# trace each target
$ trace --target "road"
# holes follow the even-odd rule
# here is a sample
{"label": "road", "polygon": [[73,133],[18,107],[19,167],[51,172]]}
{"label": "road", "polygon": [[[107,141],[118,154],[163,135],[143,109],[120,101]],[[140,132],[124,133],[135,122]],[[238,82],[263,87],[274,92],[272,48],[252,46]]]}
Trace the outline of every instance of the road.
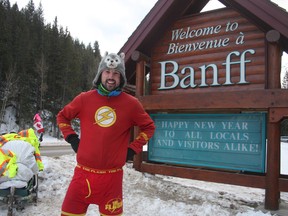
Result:
{"label": "road", "polygon": [[74,154],[74,152],[71,147],[70,145],[44,145],[40,147],[40,151],[42,156],[56,157],[59,156],[70,154]]}

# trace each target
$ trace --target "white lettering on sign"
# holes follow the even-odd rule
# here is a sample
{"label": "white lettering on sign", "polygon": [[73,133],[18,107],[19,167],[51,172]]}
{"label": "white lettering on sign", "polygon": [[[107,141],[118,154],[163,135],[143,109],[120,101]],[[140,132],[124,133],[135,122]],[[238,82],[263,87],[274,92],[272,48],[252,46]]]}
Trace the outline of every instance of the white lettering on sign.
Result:
{"label": "white lettering on sign", "polygon": [[161,124],[157,125],[161,128],[166,129],[175,129],[188,128],[188,122],[184,121],[172,121],[174,122],[168,121],[162,121]]}
{"label": "white lettering on sign", "polygon": [[[186,42],[188,39],[192,39],[196,38],[199,40],[200,37],[205,37],[213,35],[220,33],[222,29],[222,25],[217,25],[195,29],[191,29],[191,27],[187,27],[186,29],[181,28],[179,29],[172,30],[171,39],[171,43],[169,43],[167,54],[174,54],[194,51],[201,50],[225,47],[229,45],[230,41],[229,37],[223,38],[219,38],[197,42]],[[226,28],[223,28],[225,32],[232,32],[238,29],[239,25],[237,22],[232,22],[232,24],[229,20],[226,24]],[[244,35],[241,31],[239,35],[234,43],[238,45],[244,43]],[[180,41],[184,40],[186,41],[183,43],[177,42],[172,41]]]}
{"label": "white lettering on sign", "polygon": [[235,130],[233,129],[240,130],[248,130],[248,122],[222,122],[223,129],[228,130]]}
{"label": "white lettering on sign", "polygon": [[187,131],[185,134],[184,138],[187,139],[202,139],[201,133],[198,131]]}
{"label": "white lettering on sign", "polygon": [[236,143],[226,143],[224,147],[224,150],[228,151],[245,152],[259,152],[259,145],[257,144],[252,144]]}
{"label": "white lettering on sign", "polygon": [[173,147],[174,145],[174,141],[173,140],[169,140],[161,139],[160,141],[160,139],[156,141],[156,145],[158,146],[165,147]]}
{"label": "white lettering on sign", "polygon": [[259,123],[256,121],[234,118],[223,120],[219,118],[216,120],[210,120],[207,118],[203,119],[201,118],[197,118],[192,120],[174,119],[164,119],[155,121],[159,131],[158,136],[155,140],[158,147],[168,148],[173,147],[183,149],[213,150],[218,151],[248,152],[257,153],[261,151],[260,143],[261,139],[259,136],[256,128]]}
{"label": "white lettering on sign", "polygon": [[217,40],[217,39],[206,41],[199,42],[193,43],[182,44],[178,43],[170,43],[169,45],[167,54],[172,54],[188,52],[207,49],[214,48],[216,48],[225,47],[229,45],[229,38],[223,38],[225,39],[221,39]]}
{"label": "white lettering on sign", "polygon": [[221,29],[221,25],[216,25],[218,26],[213,27],[215,26],[201,28],[194,30],[196,29],[191,29],[189,26],[184,32],[183,28],[174,30],[172,32],[172,41],[175,40],[181,39],[185,39],[197,37],[208,35],[215,34],[219,33]]}
{"label": "white lettering on sign", "polygon": [[204,122],[194,122],[194,128],[199,129],[214,129],[216,125],[216,122],[208,122],[202,121]]}
{"label": "white lettering on sign", "polygon": [[208,138],[215,140],[234,140],[245,141],[249,140],[249,134],[247,133],[241,133],[225,132],[210,132],[210,137]]}
{"label": "white lettering on sign", "polygon": [[[218,70],[217,65],[214,64],[204,65],[199,68],[201,72],[201,83],[196,85],[195,80],[195,72],[193,67],[188,66],[181,69],[180,74],[185,75],[182,79],[178,76],[179,70],[179,66],[177,62],[172,60],[165,61],[159,62],[161,66],[161,77],[159,90],[164,90],[176,88],[178,86],[183,89],[188,88],[196,88],[197,86],[201,87],[205,87],[209,86],[206,82],[206,77],[207,69],[212,68],[213,72],[213,81],[210,86],[229,85],[240,84],[247,84],[250,82],[246,81],[246,74],[245,67],[246,63],[252,62],[250,60],[246,60],[246,53],[255,54],[255,50],[251,49],[247,49],[241,53],[237,51],[230,52],[227,56],[225,62],[221,64],[226,66],[226,78],[225,83],[220,84],[218,81]],[[239,64],[240,68],[240,80],[236,83],[232,83],[231,78],[231,65],[236,65]],[[172,79],[172,84],[168,85],[166,83],[166,77]],[[232,56],[241,56],[239,61],[232,60]],[[167,68],[170,68],[172,65],[172,71],[168,71]]]}
{"label": "white lettering on sign", "polygon": [[214,150],[220,150],[220,143],[218,142],[201,141],[183,140],[178,140],[177,142],[179,147],[182,148],[187,149],[185,148],[191,149]]}

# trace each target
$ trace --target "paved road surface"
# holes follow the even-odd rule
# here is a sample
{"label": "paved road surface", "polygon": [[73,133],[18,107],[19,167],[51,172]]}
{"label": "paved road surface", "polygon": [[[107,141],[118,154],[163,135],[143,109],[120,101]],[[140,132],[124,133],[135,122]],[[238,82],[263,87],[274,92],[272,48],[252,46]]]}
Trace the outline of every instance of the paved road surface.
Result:
{"label": "paved road surface", "polygon": [[74,152],[70,145],[48,145],[46,146],[44,145],[40,147],[40,151],[42,156],[46,156],[53,157],[64,155],[70,154],[74,154]]}

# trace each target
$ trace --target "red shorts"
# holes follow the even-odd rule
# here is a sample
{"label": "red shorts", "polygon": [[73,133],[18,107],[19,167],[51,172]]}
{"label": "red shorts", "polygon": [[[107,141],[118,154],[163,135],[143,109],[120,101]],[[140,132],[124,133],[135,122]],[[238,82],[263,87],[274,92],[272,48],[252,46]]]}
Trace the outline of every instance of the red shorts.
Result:
{"label": "red shorts", "polygon": [[68,189],[62,205],[62,210],[61,215],[64,216],[75,215],[73,216],[81,215],[85,215],[89,205],[91,204],[95,204],[99,206],[99,210],[101,215],[114,216],[118,216],[122,215],[123,211],[122,189],[123,171],[122,169],[102,170],[97,170],[77,165],[74,171],[74,175]]}

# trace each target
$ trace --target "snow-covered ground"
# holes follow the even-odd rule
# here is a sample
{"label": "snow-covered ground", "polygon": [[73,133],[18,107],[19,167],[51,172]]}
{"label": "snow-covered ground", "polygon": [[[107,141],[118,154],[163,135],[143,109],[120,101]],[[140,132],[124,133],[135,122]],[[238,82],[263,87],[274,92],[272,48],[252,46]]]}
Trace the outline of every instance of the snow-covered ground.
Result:
{"label": "snow-covered ground", "polygon": [[[132,164],[128,163],[124,168],[124,216],[171,216],[247,216],[280,215],[263,210],[265,190],[252,188],[206,182],[159,175],[144,174],[136,171],[132,168]],[[75,163],[75,155],[65,155],[60,157],[42,157],[45,167],[44,171],[39,174],[39,180],[38,203],[25,205],[25,209],[20,212],[14,211],[14,216],[55,216],[60,215],[61,205],[69,183],[72,176]],[[281,173],[288,173],[287,167],[288,143],[282,143],[282,155],[282,168]],[[88,209],[87,216],[99,216],[98,207],[92,204]],[[56,144],[63,144],[63,141],[59,141],[48,137],[44,137],[43,145]],[[281,193],[281,205],[288,206],[288,193]],[[7,216],[7,206],[0,203],[0,215]]]}

